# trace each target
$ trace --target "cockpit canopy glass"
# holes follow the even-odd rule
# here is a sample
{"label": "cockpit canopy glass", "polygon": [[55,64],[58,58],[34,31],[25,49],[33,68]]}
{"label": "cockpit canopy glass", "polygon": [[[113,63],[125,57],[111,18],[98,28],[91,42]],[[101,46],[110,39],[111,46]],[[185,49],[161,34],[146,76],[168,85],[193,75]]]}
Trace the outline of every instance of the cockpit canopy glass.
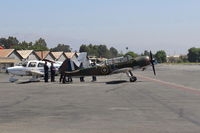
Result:
{"label": "cockpit canopy glass", "polygon": [[30,62],[28,66],[29,67],[36,67],[36,64],[38,63],[34,62]]}
{"label": "cockpit canopy glass", "polygon": [[126,62],[133,59],[133,57],[129,55],[125,55],[127,56],[113,58],[109,59],[108,59],[103,63],[107,65],[112,64],[121,63]]}
{"label": "cockpit canopy glass", "polygon": [[44,63],[38,63],[38,67],[44,67]]}
{"label": "cockpit canopy glass", "polygon": [[21,66],[26,67],[28,62],[23,62],[22,61]]}

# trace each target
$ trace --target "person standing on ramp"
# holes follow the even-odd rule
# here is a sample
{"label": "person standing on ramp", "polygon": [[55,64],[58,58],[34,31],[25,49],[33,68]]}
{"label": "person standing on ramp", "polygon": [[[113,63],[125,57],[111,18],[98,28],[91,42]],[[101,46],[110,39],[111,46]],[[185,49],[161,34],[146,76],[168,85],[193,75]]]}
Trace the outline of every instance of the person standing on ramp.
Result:
{"label": "person standing on ramp", "polygon": [[45,82],[48,82],[48,72],[49,68],[46,61],[45,60],[44,69],[44,78]]}
{"label": "person standing on ramp", "polygon": [[52,62],[51,64],[50,70],[51,74],[51,82],[55,82],[55,68]]}

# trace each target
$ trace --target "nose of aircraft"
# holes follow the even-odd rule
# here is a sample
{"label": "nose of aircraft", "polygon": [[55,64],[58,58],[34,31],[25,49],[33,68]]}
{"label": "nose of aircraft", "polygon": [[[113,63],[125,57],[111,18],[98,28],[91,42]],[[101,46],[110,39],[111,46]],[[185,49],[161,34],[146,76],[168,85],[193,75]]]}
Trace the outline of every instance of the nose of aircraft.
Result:
{"label": "nose of aircraft", "polygon": [[149,56],[145,56],[144,59],[144,60],[148,66],[150,64],[150,60]]}
{"label": "nose of aircraft", "polygon": [[13,71],[13,67],[9,67],[6,69],[6,73],[12,73]]}
{"label": "nose of aircraft", "polygon": [[6,68],[6,72],[8,75],[8,68]]}
{"label": "nose of aircraft", "polygon": [[155,76],[156,74],[154,65],[154,61],[151,51],[150,53],[150,57],[148,56],[143,56],[135,58],[135,59],[137,63],[140,67],[143,67],[147,66],[151,64],[151,65]]}
{"label": "nose of aircraft", "polygon": [[146,66],[150,64],[150,58],[147,56],[140,56],[142,57],[137,57],[136,60],[139,66],[140,64],[141,68],[142,66]]}
{"label": "nose of aircraft", "polygon": [[10,73],[10,67],[8,68],[6,68],[6,73]]}

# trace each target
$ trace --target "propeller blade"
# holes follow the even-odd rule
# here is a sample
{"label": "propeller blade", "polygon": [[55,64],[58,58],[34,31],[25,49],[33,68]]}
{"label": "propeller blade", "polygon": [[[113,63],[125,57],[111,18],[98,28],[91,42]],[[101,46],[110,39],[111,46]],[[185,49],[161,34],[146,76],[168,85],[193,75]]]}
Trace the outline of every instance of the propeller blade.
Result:
{"label": "propeller blade", "polygon": [[156,75],[154,63],[152,66],[154,74],[155,75]]}
{"label": "propeller blade", "polygon": [[154,63],[152,52],[150,50],[150,60],[154,74],[155,75],[156,75]]}

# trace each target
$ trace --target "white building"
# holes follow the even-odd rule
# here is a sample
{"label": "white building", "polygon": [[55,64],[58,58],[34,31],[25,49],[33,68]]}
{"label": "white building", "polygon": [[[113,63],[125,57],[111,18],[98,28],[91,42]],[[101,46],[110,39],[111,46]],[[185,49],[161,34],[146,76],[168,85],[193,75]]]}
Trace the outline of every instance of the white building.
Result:
{"label": "white building", "polygon": [[39,51],[35,52],[37,56],[38,56],[40,60],[46,59],[52,61],[54,60],[54,58],[50,51]]}
{"label": "white building", "polygon": [[17,52],[21,57],[21,61],[35,60],[41,60],[39,58],[33,50],[17,50]]}
{"label": "white building", "polygon": [[51,53],[53,57],[54,61],[59,61],[64,62],[62,61],[66,60],[66,58],[67,58],[63,52],[51,52]]}
{"label": "white building", "polygon": [[11,49],[0,49],[0,72],[5,72],[7,67],[15,66],[14,65],[15,63],[19,63],[21,60],[21,56],[15,51],[17,50]]}

